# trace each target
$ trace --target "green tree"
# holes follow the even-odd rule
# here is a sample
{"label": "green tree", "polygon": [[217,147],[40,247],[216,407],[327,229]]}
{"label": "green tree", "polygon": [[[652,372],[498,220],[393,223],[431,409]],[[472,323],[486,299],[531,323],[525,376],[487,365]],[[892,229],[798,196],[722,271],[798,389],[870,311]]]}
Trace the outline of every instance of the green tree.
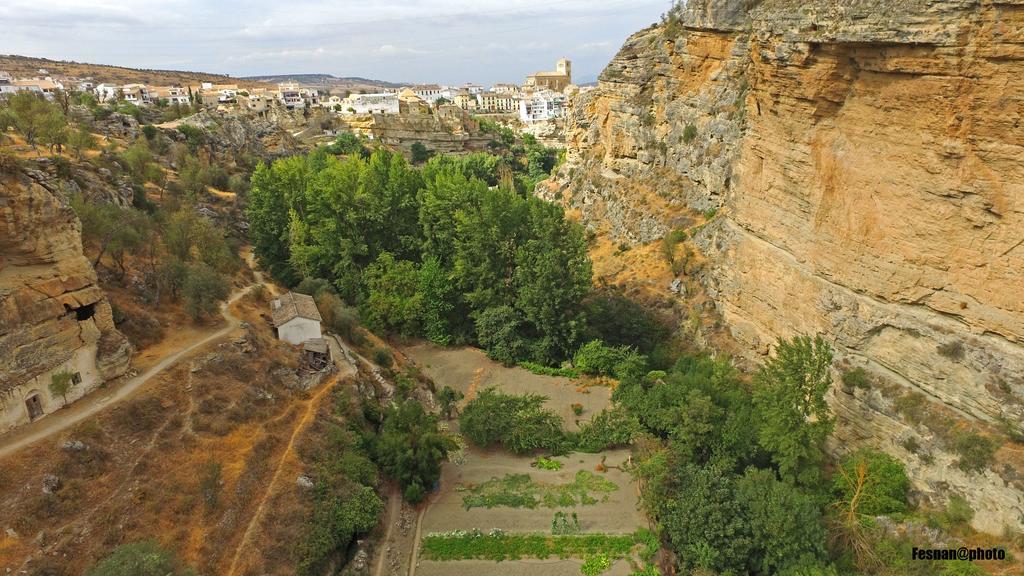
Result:
{"label": "green tree", "polygon": [[752,571],[766,575],[782,573],[787,567],[822,563],[827,559],[826,548],[826,533],[820,509],[815,498],[790,484],[777,480],[774,471],[750,468],[736,483],[736,497],[744,506],[754,545],[747,563]]}
{"label": "green tree", "polygon": [[762,416],[762,424],[759,431],[760,443],[771,453],[783,479],[805,486],[815,486],[820,478],[824,452],[823,445],[833,426],[833,418],[824,397],[831,384],[830,367],[832,359],[832,348],[820,337],[799,336],[789,341],[779,340],[776,356],[768,361],[755,377],[754,401]]}
{"label": "green tree", "polygon": [[833,492],[844,509],[853,509],[856,514],[874,516],[903,512],[907,510],[907,495],[911,486],[904,465],[898,460],[883,452],[865,449],[851,454],[843,458],[833,477]]}
{"label": "green tree", "polygon": [[542,407],[547,397],[536,395],[508,395],[489,387],[467,404],[460,417],[460,429],[467,439],[479,446],[486,447],[497,444],[514,453],[524,453],[538,448],[562,452],[566,446],[561,417]]}
{"label": "green tree", "polygon": [[734,477],[718,469],[688,464],[677,470],[671,498],[665,502],[659,516],[666,536],[685,567],[702,569],[717,573],[743,574],[747,572],[748,559],[752,557],[756,543],[741,501],[737,499]]}
{"label": "green tree", "polygon": [[477,317],[475,325],[479,343],[486,350],[488,357],[507,365],[512,365],[528,356],[529,344],[522,334],[524,321],[519,313],[510,306],[503,305],[489,308],[480,313]]}
{"label": "green tree", "polygon": [[420,142],[416,142],[411,145],[410,153],[411,151],[411,161],[415,164],[421,164],[429,160],[434,153],[433,151],[428,149],[425,145]]}
{"label": "green tree", "polygon": [[39,134],[40,140],[47,145],[51,153],[56,152],[57,156],[63,152],[63,148],[68,142],[70,132],[67,120],[63,113],[56,107],[50,106],[40,120],[41,124],[41,130]]}
{"label": "green tree", "polygon": [[67,395],[70,391],[72,386],[72,380],[73,376],[70,372],[64,371],[51,374],[51,380],[48,386],[51,395],[56,396],[61,396],[63,400],[63,405],[67,406]]}
{"label": "green tree", "polygon": [[154,541],[148,540],[120,545],[94,567],[86,572],[86,576],[192,576],[196,573],[179,561],[173,553],[163,548]]}
{"label": "green tree", "polygon": [[39,138],[43,136],[44,132],[51,128],[55,118],[54,114],[59,114],[59,110],[44,98],[28,91],[19,91],[7,99],[7,106],[13,116],[13,124],[17,131],[22,134],[28,144],[34,148]]}
{"label": "green tree", "polygon": [[367,326],[373,330],[385,333],[399,333],[412,336],[418,334],[422,305],[422,295],[418,292],[419,282],[419,271],[413,262],[395,260],[390,253],[384,252],[363,272],[364,296],[360,303],[360,314]]}
{"label": "green tree", "polygon": [[397,406],[391,406],[385,414],[383,425],[374,450],[382,470],[398,481],[404,492],[406,500],[414,503],[419,502],[440,478],[441,463],[450,451],[456,448],[455,443],[438,430],[436,417],[425,412],[420,404],[410,399]]}
{"label": "green tree", "polygon": [[68,146],[75,154],[77,159],[81,160],[84,151],[95,149],[97,145],[95,136],[85,128],[80,127],[70,132],[68,139]]}
{"label": "green tree", "polygon": [[419,271],[419,278],[418,295],[421,299],[421,323],[424,336],[430,341],[443,346],[451,344],[455,338],[453,327],[459,321],[452,316],[457,307],[456,296],[453,292],[449,273],[443,268],[438,260],[432,256],[424,259]]}
{"label": "green tree", "polygon": [[338,552],[347,550],[356,535],[367,533],[375,527],[384,505],[373,489],[368,486],[355,486],[341,491],[323,481],[316,484],[316,505],[310,523],[310,530],[298,546],[298,573],[304,576],[311,576],[324,574]]}
{"label": "green tree", "polygon": [[565,218],[561,208],[530,196],[529,215],[532,238],[517,249],[515,260],[516,267],[513,280],[516,291],[515,303],[536,335],[532,355],[534,361],[551,364],[568,357],[573,353],[585,328],[581,304],[591,285],[591,269],[581,228]]}
{"label": "green tree", "polygon": [[229,287],[227,280],[219,273],[205,264],[199,263],[188,266],[182,288],[182,295],[184,299],[186,311],[195,319],[214,314],[218,308],[218,304],[226,299],[228,295]]}

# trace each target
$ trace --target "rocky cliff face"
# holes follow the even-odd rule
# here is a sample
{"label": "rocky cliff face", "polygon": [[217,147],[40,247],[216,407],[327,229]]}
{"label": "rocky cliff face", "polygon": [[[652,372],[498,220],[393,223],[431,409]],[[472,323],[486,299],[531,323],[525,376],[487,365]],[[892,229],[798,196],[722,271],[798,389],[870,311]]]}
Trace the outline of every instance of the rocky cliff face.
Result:
{"label": "rocky cliff face", "polygon": [[1024,409],[1024,0],[862,0],[851,2],[776,0],[690,0],[677,20],[636,33],[604,71],[598,87],[576,99],[568,126],[569,159],[547,192],[577,210],[587,225],[625,243],[656,241],[697,211],[713,216],[693,240],[707,261],[696,280],[713,300],[724,325],[752,359],[768,353],[775,338],[822,332],[834,342],[840,365],[864,367],[879,385],[869,391],[836,389],[832,402],[841,420],[836,436],[837,450],[868,443],[894,453],[906,462],[923,497],[938,499],[953,492],[965,496],[976,509],[975,526],[991,531],[1024,526],[1024,477],[1006,445],[986,471],[968,474],[955,467],[955,429],[1021,430]]}
{"label": "rocky cliff face", "polygon": [[46,413],[58,408],[65,399],[51,395],[48,389],[51,374],[57,372],[79,373],[79,380],[66,397],[70,402],[105,381],[121,375],[128,369],[132,351],[130,344],[114,327],[109,303],[97,284],[94,270],[82,252],[79,221],[72,210],[59,180],[42,171],[14,169],[0,174],[0,432],[29,420],[29,409],[25,401],[38,394],[41,409]]}

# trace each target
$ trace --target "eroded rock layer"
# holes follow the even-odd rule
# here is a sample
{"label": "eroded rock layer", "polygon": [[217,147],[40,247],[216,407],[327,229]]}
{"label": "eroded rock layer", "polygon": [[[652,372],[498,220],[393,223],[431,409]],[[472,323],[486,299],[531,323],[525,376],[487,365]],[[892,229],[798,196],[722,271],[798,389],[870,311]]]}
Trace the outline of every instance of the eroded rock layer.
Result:
{"label": "eroded rock layer", "polygon": [[50,393],[49,384],[53,373],[77,374],[66,400],[71,401],[83,395],[103,382],[121,375],[128,369],[132,351],[131,345],[114,327],[110,305],[97,283],[94,270],[82,251],[80,224],[71,208],[58,180],[41,171],[31,170],[27,172],[0,173],[0,432],[28,421],[31,415],[30,399],[37,396],[39,410],[47,413],[60,407],[66,399]]}
{"label": "eroded rock layer", "polygon": [[908,421],[905,397],[919,397],[961,427],[983,430],[1021,429],[1024,405],[1024,0],[866,0],[847,2],[768,0],[690,0],[678,20],[633,35],[600,77],[599,87],[576,100],[567,131],[569,159],[547,193],[577,209],[588,226],[627,243],[656,241],[694,212],[716,213],[694,239],[708,261],[698,277],[730,331],[754,359],[768,352],[778,337],[821,332],[834,342],[841,365],[863,367],[882,385],[869,392],[836,389],[832,402],[841,419],[836,436],[837,449],[867,443],[895,453],[909,463],[917,487],[926,498],[961,493],[976,507],[975,525],[994,532],[1024,525],[1024,476],[1017,465],[999,459],[979,474],[959,471],[951,434]]}

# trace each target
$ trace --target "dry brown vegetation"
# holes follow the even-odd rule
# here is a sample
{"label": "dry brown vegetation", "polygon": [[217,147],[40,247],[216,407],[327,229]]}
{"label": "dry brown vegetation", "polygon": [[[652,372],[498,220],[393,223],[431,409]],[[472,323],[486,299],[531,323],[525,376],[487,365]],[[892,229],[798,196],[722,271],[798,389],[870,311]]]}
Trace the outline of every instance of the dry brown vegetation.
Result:
{"label": "dry brown vegetation", "polygon": [[263,86],[263,83],[241,80],[225,75],[188,71],[137,69],[125,67],[54,60],[14,55],[0,55],[0,70],[5,70],[15,77],[36,77],[40,68],[46,69],[50,75],[63,75],[82,78],[91,76],[97,84],[104,82],[117,84],[138,83],[157,85],[183,85],[207,82],[253,86]]}
{"label": "dry brown vegetation", "polygon": [[[328,398],[333,379],[311,394],[290,390],[273,371],[295,363],[296,351],[277,340],[257,313],[262,302],[248,297],[234,309],[252,326],[243,335],[251,349],[228,339],[163,373],[149,388],[65,434],[44,441],[7,459],[0,474],[0,517],[7,532],[0,544],[0,569],[32,568],[32,573],[80,574],[119,544],[152,537],[172,549],[204,575],[225,572],[259,503],[265,501],[262,519],[251,537],[252,550],[260,550],[261,574],[293,573],[291,552],[312,501],[296,486],[294,472],[302,467],[299,457],[284,452],[289,444],[311,443],[320,427],[303,425],[324,416],[312,398]],[[42,479],[47,473],[58,477],[62,486],[51,495],[42,492]],[[78,451],[61,448],[66,441],[82,441],[88,448]],[[281,463],[280,482],[270,485]]]}

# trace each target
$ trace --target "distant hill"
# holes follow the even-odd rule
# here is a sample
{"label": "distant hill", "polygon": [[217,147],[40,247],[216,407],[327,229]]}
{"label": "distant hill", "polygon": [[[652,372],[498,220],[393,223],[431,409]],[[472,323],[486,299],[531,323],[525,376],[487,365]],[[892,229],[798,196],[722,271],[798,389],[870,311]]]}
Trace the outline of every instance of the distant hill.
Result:
{"label": "distant hill", "polygon": [[151,69],[136,69],[124,67],[31,57],[15,55],[0,55],[0,70],[9,72],[15,77],[34,77],[40,75],[39,68],[45,69],[50,75],[60,75],[76,77],[91,77],[97,83],[112,83],[116,84],[141,83],[154,85],[195,84],[202,82],[225,83],[236,83],[251,86],[259,85],[259,82],[237,78],[226,75],[201,72]]}
{"label": "distant hill", "polygon": [[308,87],[321,87],[331,89],[357,91],[372,91],[387,88],[400,88],[409,84],[397,83],[359,77],[338,77],[328,74],[312,74],[292,74],[253,76],[243,77],[242,80],[273,84],[285,82],[295,82]]}

